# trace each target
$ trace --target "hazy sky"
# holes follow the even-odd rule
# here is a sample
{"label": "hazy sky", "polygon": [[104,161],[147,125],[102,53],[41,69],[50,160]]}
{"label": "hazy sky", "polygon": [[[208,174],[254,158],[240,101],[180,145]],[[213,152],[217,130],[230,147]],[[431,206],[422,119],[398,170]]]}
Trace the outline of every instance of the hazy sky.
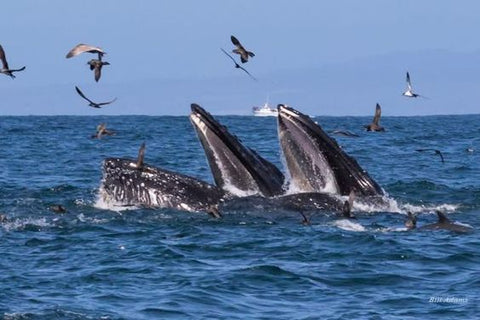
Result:
{"label": "hazy sky", "polygon": [[[440,1],[436,0],[368,1],[285,1],[224,0],[212,1],[154,1],[90,0],[74,1],[56,0],[40,1],[15,0],[2,3],[1,35],[0,44],[4,47],[11,68],[28,66],[15,80],[0,74],[0,115],[49,114],[189,114],[189,102],[196,102],[218,114],[248,114],[253,105],[263,103],[268,97],[273,104],[282,102],[314,114],[346,115],[373,114],[375,103],[381,100],[385,115],[476,113],[480,77],[470,62],[480,62],[480,43],[478,39],[480,3],[476,1]],[[77,43],[98,45],[108,52],[105,58],[112,65],[104,67],[101,81],[96,84],[86,62],[94,56],[85,54],[66,60],[65,54]],[[229,39],[232,34],[257,55],[243,66],[259,79],[255,83],[221,53],[220,47],[230,51],[233,47]],[[412,102],[402,96],[406,69],[410,71],[417,90],[430,98]],[[118,97],[115,103],[100,110],[89,108],[74,91],[74,85],[80,86],[84,92],[94,100],[100,101]],[[462,88],[457,97],[447,96],[446,92],[451,85]],[[458,78],[437,71],[446,68]],[[432,65],[437,60],[443,65]],[[462,83],[462,78],[468,79],[468,83]]]}

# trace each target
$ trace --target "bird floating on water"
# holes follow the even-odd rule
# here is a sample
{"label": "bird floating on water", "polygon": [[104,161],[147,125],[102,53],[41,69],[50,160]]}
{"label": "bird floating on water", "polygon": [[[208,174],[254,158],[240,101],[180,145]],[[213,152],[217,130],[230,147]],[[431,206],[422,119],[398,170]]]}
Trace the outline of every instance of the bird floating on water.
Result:
{"label": "bird floating on water", "polygon": [[110,135],[115,135],[115,132],[106,128],[106,124],[104,123],[100,123],[97,127],[96,134],[91,137],[93,139],[97,138],[98,139],[102,139],[100,138],[104,135],[107,135],[112,136]]}
{"label": "bird floating on water", "polygon": [[253,80],[257,80],[256,78],[251,75],[248,71],[237,63],[234,58],[223,49],[221,48],[222,51],[234,62],[235,66],[235,68],[238,68],[242,70],[248,74]]}
{"label": "bird floating on water", "polygon": [[401,95],[411,98],[415,98],[419,97],[426,98],[425,96],[420,95],[413,92],[413,89],[411,83],[409,72],[407,70],[406,76],[406,80],[407,86],[406,91]]}
{"label": "bird floating on water", "polygon": [[376,109],[374,117],[372,121],[373,122],[368,125],[363,126],[365,127],[367,131],[385,131],[385,129],[379,125],[379,123],[381,115],[381,108],[379,104],[377,103],[376,105]]}
{"label": "bird floating on water", "polygon": [[11,77],[13,80],[15,77],[16,76],[12,74],[15,72],[17,72],[25,70],[26,67],[24,65],[22,68],[18,69],[10,69],[7,62],[5,53],[3,48],[0,44],[0,59],[2,62],[2,68],[0,69],[0,73],[2,73],[6,75]]}
{"label": "bird floating on water", "polygon": [[78,94],[87,101],[89,102],[89,106],[90,106],[94,108],[100,108],[104,105],[107,105],[114,102],[118,98],[115,98],[112,100],[111,101],[98,103],[94,102],[85,96],[81,90],[76,86],[75,87],[75,88]]}
{"label": "bird floating on water", "polygon": [[231,41],[237,48],[233,50],[232,51],[232,52],[240,55],[241,61],[243,63],[244,63],[248,62],[248,58],[250,57],[254,57],[255,55],[254,53],[246,50],[242,45],[237,38],[232,35],[231,37]]}
{"label": "bird floating on water", "polygon": [[98,47],[85,44],[79,44],[76,46],[67,53],[66,58],[71,58],[80,54],[86,52],[99,55],[97,59],[92,59],[87,63],[90,67],[90,70],[94,70],[94,76],[96,81],[98,82],[101,76],[101,70],[104,65],[110,65],[110,63],[102,60],[103,55],[107,53],[104,50]]}

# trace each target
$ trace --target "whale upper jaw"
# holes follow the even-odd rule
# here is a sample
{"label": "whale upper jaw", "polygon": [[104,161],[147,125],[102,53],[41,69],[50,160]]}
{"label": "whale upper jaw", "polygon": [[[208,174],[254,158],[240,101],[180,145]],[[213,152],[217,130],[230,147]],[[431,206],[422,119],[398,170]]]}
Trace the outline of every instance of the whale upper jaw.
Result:
{"label": "whale upper jaw", "polygon": [[227,195],[224,191],[217,187],[192,177],[154,167],[144,164],[141,168],[137,168],[137,160],[130,159],[108,158],[103,161],[103,176],[101,189],[105,200],[128,206],[132,205],[139,206],[165,208],[174,208],[180,210],[196,212],[197,211],[207,211],[213,206],[217,205]]}
{"label": "whale upper jaw", "polygon": [[383,195],[383,190],[358,164],[356,160],[346,154],[333,139],[326,134],[319,125],[315,123],[307,116],[292,108],[282,105],[278,105],[278,126],[280,143],[291,178],[291,183],[300,190],[308,192],[319,192],[323,191],[347,195],[354,189],[356,194],[366,196]]}
{"label": "whale upper jaw", "polygon": [[279,195],[283,193],[284,176],[278,168],[251,149],[244,146],[238,138],[228,132],[227,128],[214,119],[208,112],[196,104],[192,104],[191,109],[190,120],[196,131],[199,139],[203,147],[216,184],[221,188],[239,196],[244,196],[258,194],[268,197]]}

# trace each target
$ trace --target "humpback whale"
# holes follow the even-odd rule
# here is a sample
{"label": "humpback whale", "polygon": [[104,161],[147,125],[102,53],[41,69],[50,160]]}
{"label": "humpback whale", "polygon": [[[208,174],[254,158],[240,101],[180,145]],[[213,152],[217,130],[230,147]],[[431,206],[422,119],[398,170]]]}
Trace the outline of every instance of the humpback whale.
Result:
{"label": "humpback whale", "polygon": [[172,208],[180,210],[195,212],[203,211],[210,212],[212,208],[217,206],[224,197],[227,198],[227,194],[219,188],[195,178],[155,167],[149,165],[143,162],[143,145],[138,155],[140,159],[108,158],[103,161],[103,175],[101,188],[104,202],[109,202],[114,201],[126,206],[140,206],[166,208]]}
{"label": "humpback whale", "polygon": [[[145,144],[139,149],[138,159],[116,158],[106,158],[103,163],[103,175],[101,187],[104,201],[109,202],[113,201],[128,206],[139,206],[169,208],[194,212],[203,211],[220,218],[224,209],[239,207],[251,207],[277,210],[282,209],[299,212],[310,211],[343,212],[343,216],[350,217],[354,195],[382,195],[383,191],[354,160],[344,153],[337,144],[306,116],[293,109],[279,105],[279,134],[281,144],[292,179],[302,186],[300,193],[286,194],[284,188],[285,177],[277,167],[246,146],[206,111],[196,104],[192,104],[190,118],[205,152],[216,186],[195,178],[148,165],[144,162]],[[336,188],[334,192],[328,193],[324,192],[324,184],[330,178]],[[343,203],[338,195],[350,195],[349,201]],[[303,183],[300,179],[307,179]]]}
{"label": "humpback whale", "polygon": [[354,188],[356,195],[369,196],[383,195],[384,193],[380,186],[359,165],[356,160],[346,154],[339,146],[334,139],[328,136],[319,125],[315,124],[309,117],[290,107],[279,104],[278,109],[278,132],[280,143],[291,179],[291,183],[299,190],[305,192],[328,192],[336,194],[349,195]]}
{"label": "humpback whale", "polygon": [[214,119],[212,115],[196,104],[192,104],[191,109],[190,120],[196,131],[204,150],[216,184],[219,187],[234,194],[241,195],[253,195],[258,194],[265,197],[277,196],[284,193],[283,185],[285,180],[284,176],[277,167],[262,157],[253,150],[243,145],[238,138],[228,132],[227,128]]}

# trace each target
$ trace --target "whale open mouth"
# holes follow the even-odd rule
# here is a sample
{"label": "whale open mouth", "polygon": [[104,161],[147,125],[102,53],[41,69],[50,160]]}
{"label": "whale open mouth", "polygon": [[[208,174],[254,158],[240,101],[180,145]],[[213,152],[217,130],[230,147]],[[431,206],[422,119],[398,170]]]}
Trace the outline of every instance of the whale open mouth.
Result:
{"label": "whale open mouth", "polygon": [[217,121],[206,111],[196,104],[192,104],[190,119],[196,131],[204,150],[216,184],[221,188],[233,194],[240,196],[244,196],[258,194],[268,197],[279,195],[283,193],[284,176],[278,168],[251,149],[243,145],[238,138],[229,133],[226,127],[222,125]]}
{"label": "whale open mouth", "polygon": [[290,183],[299,191],[306,192],[328,192],[348,195],[352,189],[356,194],[367,196],[382,195],[383,191],[377,183],[358,164],[356,160],[346,154],[335,141],[324,132],[321,127],[312,121],[309,116],[303,114],[292,108],[282,105],[278,105],[278,132],[280,143],[291,179]]}

